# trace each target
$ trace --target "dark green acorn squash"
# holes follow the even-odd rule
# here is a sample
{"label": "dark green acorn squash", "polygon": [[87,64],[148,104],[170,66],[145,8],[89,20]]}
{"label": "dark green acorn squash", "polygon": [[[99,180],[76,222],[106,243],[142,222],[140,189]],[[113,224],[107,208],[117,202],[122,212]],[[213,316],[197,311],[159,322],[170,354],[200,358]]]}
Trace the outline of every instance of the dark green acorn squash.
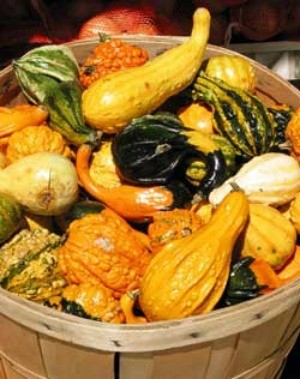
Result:
{"label": "dark green acorn squash", "polygon": [[258,297],[260,295],[260,291],[264,288],[262,286],[258,285],[256,277],[254,273],[249,266],[254,261],[254,257],[246,257],[236,262],[231,268],[229,278],[225,292],[223,297],[224,299],[225,305],[229,306],[251,299]]}
{"label": "dark green acorn squash", "polygon": [[8,195],[4,194],[0,194],[0,243],[2,243],[9,239],[21,226],[23,221],[24,221],[23,216],[23,211],[22,206],[17,203],[15,199]]}
{"label": "dark green acorn squash", "polygon": [[187,130],[178,118],[172,114],[157,114],[155,115],[148,115],[134,120],[118,134],[114,138],[112,146],[113,157],[119,173],[123,180],[132,184],[149,186],[150,185],[165,185],[175,178],[183,162],[189,157],[198,157],[204,159],[207,170],[205,175],[201,182],[200,191],[205,195],[224,181],[226,165],[222,151],[212,140],[198,132]]}

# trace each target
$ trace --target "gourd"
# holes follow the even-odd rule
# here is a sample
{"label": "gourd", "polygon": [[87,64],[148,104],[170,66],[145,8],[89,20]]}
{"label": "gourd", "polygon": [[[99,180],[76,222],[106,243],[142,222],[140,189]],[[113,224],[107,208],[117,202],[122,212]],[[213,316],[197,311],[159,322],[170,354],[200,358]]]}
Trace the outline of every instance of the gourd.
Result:
{"label": "gourd", "polygon": [[23,220],[23,212],[22,208],[15,200],[12,196],[0,192],[0,243],[4,242],[8,239],[21,227]]}
{"label": "gourd", "polygon": [[249,160],[251,157],[263,154],[275,148],[276,133],[275,122],[262,102],[256,97],[248,92],[232,86],[222,80],[209,77],[209,76],[202,72],[198,76],[193,86],[192,97],[196,100],[206,101],[214,110],[214,125],[220,135],[224,135],[236,150],[236,154],[245,160]]}
{"label": "gourd", "polygon": [[66,232],[69,226],[72,222],[81,218],[88,214],[100,213],[104,210],[105,206],[104,204],[97,201],[85,200],[77,202],[73,205],[71,207],[68,211],[62,214],[55,217],[55,221],[63,232]]}
{"label": "gourd", "polygon": [[292,148],[291,155],[294,156],[299,162],[300,158],[300,131],[299,133],[300,127],[300,108],[297,108],[295,112],[293,114],[286,128],[285,133],[286,138],[290,141],[292,145]]}
{"label": "gourd", "polygon": [[30,126],[26,127],[19,131],[13,133],[10,137],[8,142],[7,153],[7,158],[10,163],[28,155],[41,152],[51,152],[61,154],[66,157],[70,157],[71,151],[60,133],[54,131],[45,125],[38,126],[40,127]]}
{"label": "gourd", "polygon": [[49,123],[50,127],[56,131],[61,133],[68,141],[76,145],[86,142],[93,142],[99,137],[98,133],[87,127],[84,123],[81,106],[81,90],[78,83],[79,74],[77,61],[70,49],[65,46],[59,45],[52,45],[48,46],[42,46],[32,50],[19,59],[13,62],[14,72],[24,95],[31,102],[35,104],[41,104],[47,109],[50,118]]}
{"label": "gourd", "polygon": [[205,175],[201,181],[200,191],[205,195],[223,182],[225,174],[225,161],[221,150],[213,140],[205,134],[184,128],[181,122],[174,114],[165,114],[147,115],[134,120],[113,138],[112,150],[114,159],[119,174],[123,180],[132,184],[141,185],[167,184],[176,174],[176,172],[188,157],[200,157],[205,160],[207,169]]}
{"label": "gourd", "polygon": [[203,223],[200,217],[198,217],[196,213],[190,210],[182,209],[175,209],[171,211],[165,211],[157,213],[153,218],[153,222],[149,224],[148,229],[148,234],[150,238],[150,243],[153,250],[157,251],[161,248],[166,244],[171,241],[182,238],[194,232],[201,227]]}
{"label": "gourd", "polygon": [[246,91],[253,92],[255,87],[255,74],[254,69],[250,62],[244,58],[240,56],[228,55],[229,54],[224,54],[211,57],[208,61],[205,72],[209,77],[220,79],[224,81],[230,85],[241,89]]}
{"label": "gourd", "polygon": [[191,84],[199,69],[208,38],[210,25],[210,15],[206,9],[200,8],[195,11],[193,18],[193,28],[191,37],[181,45],[173,48],[156,57],[151,61],[142,66],[110,74],[92,84],[83,94],[83,112],[86,122],[93,127],[107,133],[114,133],[119,131],[133,119],[152,112],[172,96],[180,92]]}
{"label": "gourd", "polygon": [[10,241],[2,246],[0,250],[0,285],[7,290],[27,299],[38,302],[43,302],[53,296],[60,295],[66,283],[62,273],[57,264],[58,259],[57,252],[62,240],[58,235],[50,233],[44,229],[38,229],[31,231],[24,229],[13,237]]}
{"label": "gourd", "polygon": [[260,258],[264,260],[276,270],[282,268],[292,255],[294,251],[296,243],[296,232],[291,222],[284,217],[278,210],[267,205],[261,204],[250,204],[250,218],[243,236],[243,242],[241,248],[241,257],[251,256],[255,258]]}
{"label": "gourd", "polygon": [[149,248],[149,241],[147,236],[133,229],[124,220],[111,210],[105,208],[100,214],[89,214],[80,219],[73,221],[69,227],[68,232],[68,236],[59,253],[59,264],[66,277],[68,283],[78,284],[88,282],[96,285],[99,283],[113,290],[116,297],[127,291],[129,287],[135,288],[138,287],[140,280],[150,260],[151,256]]}
{"label": "gourd", "polygon": [[[289,151],[291,147],[289,143],[286,143],[288,138],[288,134],[286,133],[287,127],[295,113],[292,108],[292,107],[286,104],[283,104],[267,108],[269,113],[273,119],[275,126],[275,146],[279,148],[279,150],[284,150],[287,144],[287,149]],[[294,150],[291,155],[295,157]]]}
{"label": "gourd", "polygon": [[57,153],[44,152],[30,155],[22,158],[8,166],[0,172],[0,191],[14,197],[18,203],[22,205],[26,211],[34,214],[51,216],[60,214],[68,210],[77,199],[78,191],[78,180],[75,168],[70,160]]}
{"label": "gourd", "polygon": [[138,221],[143,221],[152,217],[158,211],[171,209],[175,207],[183,207],[191,199],[191,195],[187,188],[180,182],[173,182],[164,187],[159,186],[153,187],[139,187],[127,185],[122,185],[118,187],[109,189],[98,184],[91,178],[89,161],[92,151],[92,146],[84,144],[79,147],[76,156],[76,166],[79,179],[81,184],[88,193],[101,202],[107,205],[121,216],[127,219]]}
{"label": "gourd", "polygon": [[177,114],[180,119],[185,127],[204,133],[210,134],[213,133],[213,119],[212,112],[206,105],[199,102],[194,102],[190,104],[180,108]]}
{"label": "gourd", "polygon": [[210,193],[209,200],[212,204],[217,204],[221,202],[233,187],[237,186],[245,192],[250,202],[267,204],[272,205],[281,205],[287,203],[294,198],[296,194],[300,191],[300,169],[298,163],[293,157],[280,153],[269,153],[254,158],[247,163],[243,165],[236,175],[230,178],[219,187],[215,189]]}
{"label": "gourd", "polygon": [[135,305],[138,298],[138,290],[134,290],[132,291],[128,291],[120,297],[120,305],[125,317],[126,324],[146,323],[147,321],[145,317],[141,316],[135,314]]}
{"label": "gourd", "polygon": [[294,200],[291,203],[289,209],[289,218],[297,232],[298,233],[300,233],[300,193],[297,193]]}
{"label": "gourd", "polygon": [[278,272],[278,276],[284,285],[285,284],[297,279],[300,278],[300,248],[297,244],[295,251],[293,255],[283,268]]}
{"label": "gourd", "polygon": [[[227,139],[217,134],[211,134],[208,136],[216,145],[221,151],[225,160],[226,169],[224,175],[222,179],[224,180],[233,175],[236,171],[236,154],[233,146],[229,143]],[[207,166],[204,160],[200,160],[193,158],[190,163],[189,163],[185,173],[187,180],[193,185],[197,187],[201,186],[201,183],[207,172]]]}
{"label": "gourd", "polygon": [[227,306],[233,305],[259,296],[267,293],[281,286],[282,282],[270,265],[261,258],[245,257],[234,263],[231,269],[226,289],[224,293],[223,300]]}
{"label": "gourd", "polygon": [[248,216],[248,202],[244,194],[240,192],[235,192],[228,195],[213,215],[209,223],[192,234],[179,240],[173,241],[164,246],[152,259],[141,282],[139,301],[141,308],[149,321],[176,319],[211,311],[219,300],[225,288],[229,273],[232,252],[235,242],[245,226]]}
{"label": "gourd", "polygon": [[114,162],[111,148],[112,144],[111,141],[104,141],[101,145],[99,150],[94,152],[92,156],[90,167],[90,175],[93,181],[102,186],[106,188],[113,188],[121,186],[121,181],[116,171],[116,166]]}
{"label": "gourd", "polygon": [[23,128],[24,127],[34,125],[39,125],[46,121],[48,113],[44,108],[25,104],[23,105],[19,105],[12,108],[0,107],[0,138],[8,136],[14,132]]}
{"label": "gourd", "polygon": [[105,322],[114,323],[120,323],[124,322],[124,316],[121,309],[119,301],[113,297],[113,292],[109,289],[100,284],[94,285],[90,283],[85,283],[77,285],[70,285],[65,288],[61,296],[61,310],[66,313],[89,319]]}

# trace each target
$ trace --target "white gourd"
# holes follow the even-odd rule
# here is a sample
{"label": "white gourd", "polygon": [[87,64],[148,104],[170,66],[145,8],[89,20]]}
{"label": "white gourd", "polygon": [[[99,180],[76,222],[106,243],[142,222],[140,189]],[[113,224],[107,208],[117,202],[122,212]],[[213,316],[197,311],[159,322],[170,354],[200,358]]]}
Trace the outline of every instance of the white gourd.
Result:
{"label": "white gourd", "polygon": [[209,202],[217,206],[225,197],[229,193],[237,186],[244,191],[250,202],[255,203],[259,203],[273,205],[281,205],[287,203],[295,197],[296,193],[300,191],[300,168],[298,163],[293,157],[280,153],[269,153],[255,157],[243,166],[237,174],[229,179],[219,187],[212,191],[209,197]]}

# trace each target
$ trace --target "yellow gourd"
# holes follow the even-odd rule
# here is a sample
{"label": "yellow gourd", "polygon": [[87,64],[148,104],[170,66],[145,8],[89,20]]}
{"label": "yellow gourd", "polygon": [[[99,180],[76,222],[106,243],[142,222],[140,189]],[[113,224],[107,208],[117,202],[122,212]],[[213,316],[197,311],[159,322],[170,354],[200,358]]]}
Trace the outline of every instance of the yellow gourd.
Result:
{"label": "yellow gourd", "polygon": [[289,212],[290,220],[294,226],[298,234],[299,232],[300,234],[300,193],[298,193],[295,198],[291,203],[290,205]]}
{"label": "yellow gourd", "polygon": [[114,133],[119,131],[133,119],[151,112],[156,109],[170,97],[178,93],[190,85],[199,70],[209,34],[210,26],[210,14],[206,9],[200,8],[195,11],[193,19],[194,23],[191,37],[181,45],[167,51],[142,66],[110,74],[94,82],[83,94],[83,100],[82,104],[84,116],[87,123],[93,127],[108,133]]}
{"label": "yellow gourd", "polygon": [[241,251],[241,255],[244,257],[251,256],[255,258],[260,258],[264,260],[276,270],[280,269],[288,260],[292,255],[294,251],[296,243],[296,233],[295,229],[289,220],[281,214],[278,210],[267,205],[259,204],[250,204],[250,219],[245,232]]}
{"label": "yellow gourd", "polygon": [[208,224],[192,234],[182,239],[169,243],[158,252],[151,261],[141,282],[139,301],[142,310],[149,321],[176,319],[211,311],[219,300],[223,292],[227,282],[233,247],[247,220],[249,211],[248,202],[244,194],[240,192],[234,192],[229,194],[219,206]]}

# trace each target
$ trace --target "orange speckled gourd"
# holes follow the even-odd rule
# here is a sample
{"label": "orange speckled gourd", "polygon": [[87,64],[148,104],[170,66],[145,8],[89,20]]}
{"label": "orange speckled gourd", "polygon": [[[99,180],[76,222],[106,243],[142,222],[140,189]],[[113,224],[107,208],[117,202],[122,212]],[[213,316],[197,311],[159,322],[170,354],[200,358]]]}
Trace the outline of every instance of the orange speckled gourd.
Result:
{"label": "orange speckled gourd", "polygon": [[228,195],[219,206],[208,224],[189,236],[169,243],[160,250],[151,261],[141,282],[139,301],[141,308],[149,321],[177,319],[211,311],[219,300],[223,292],[227,282],[233,247],[247,220],[249,211],[248,201],[242,192],[233,192]]}
{"label": "orange speckled gourd", "polygon": [[149,241],[147,236],[141,233],[136,231],[127,224],[125,220],[109,209],[104,209],[100,214],[89,214],[78,220],[72,222],[68,231],[68,237],[64,244],[61,248],[59,254],[59,264],[63,271],[69,283],[80,283],[89,282],[93,284],[100,283],[113,290],[118,297],[129,288],[138,287],[140,280],[143,275],[151,257],[149,250]]}

